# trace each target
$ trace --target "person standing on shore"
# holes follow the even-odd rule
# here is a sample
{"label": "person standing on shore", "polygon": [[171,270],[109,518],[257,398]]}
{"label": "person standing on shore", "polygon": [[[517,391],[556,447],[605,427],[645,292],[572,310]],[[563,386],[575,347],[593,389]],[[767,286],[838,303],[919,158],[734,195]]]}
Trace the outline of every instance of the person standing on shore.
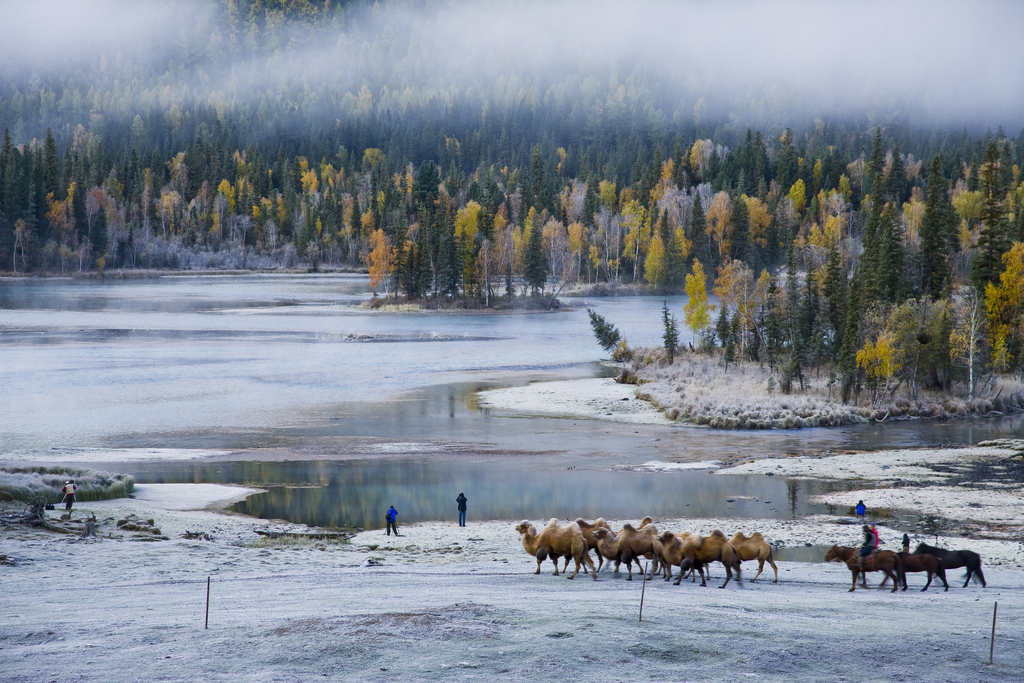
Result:
{"label": "person standing on shore", "polygon": [[73,481],[74,480],[68,480],[62,490],[64,497],[62,500],[66,506],[66,511],[70,511],[75,500],[75,496],[77,488]]}
{"label": "person standing on shore", "polygon": [[909,553],[910,541],[909,536],[906,532],[903,536],[902,543],[903,548],[902,551],[904,553]]}
{"label": "person standing on shore", "polygon": [[398,536],[397,521],[397,511],[392,504],[386,512],[387,530],[387,535],[390,536],[393,529],[396,536]]}
{"label": "person standing on shore", "polygon": [[458,504],[459,518],[459,527],[466,527],[465,523],[467,506],[467,499],[461,491],[456,500]]}
{"label": "person standing on shore", "polygon": [[863,500],[859,500],[857,505],[855,509],[856,510],[856,514],[863,522],[866,512],[866,507],[863,502]]}

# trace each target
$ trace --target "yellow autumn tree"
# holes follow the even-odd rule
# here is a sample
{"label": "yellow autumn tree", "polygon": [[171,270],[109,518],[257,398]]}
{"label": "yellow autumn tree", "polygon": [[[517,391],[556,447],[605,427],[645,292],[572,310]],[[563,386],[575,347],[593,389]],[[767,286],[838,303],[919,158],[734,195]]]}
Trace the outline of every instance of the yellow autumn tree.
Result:
{"label": "yellow autumn tree", "polygon": [[693,259],[693,274],[687,274],[685,282],[685,291],[688,296],[688,301],[684,306],[684,321],[691,331],[692,337],[695,341],[697,336],[703,337],[704,333],[709,327],[711,323],[711,313],[716,307],[708,302],[706,278],[702,264],[698,259]]}
{"label": "yellow autumn tree", "polygon": [[801,215],[803,211],[806,201],[806,194],[805,185],[802,179],[798,179],[793,185],[787,195],[787,197],[792,201],[793,208],[797,215]]}
{"label": "yellow autumn tree", "polygon": [[991,283],[986,285],[984,298],[989,331],[992,344],[991,360],[996,368],[1005,371],[1013,359],[1010,354],[1010,343],[1015,332],[1019,334],[1024,333],[1024,242],[1014,242],[1010,250],[1003,254],[1002,258],[1004,269],[1000,276],[999,284]]}
{"label": "yellow autumn tree", "polygon": [[665,262],[665,249],[660,235],[655,233],[649,242],[647,254],[644,265],[644,276],[648,283],[654,285],[659,284],[664,280]]}
{"label": "yellow autumn tree", "polygon": [[369,270],[370,285],[375,288],[382,284],[387,298],[389,294],[390,281],[396,261],[396,254],[390,240],[381,229],[377,229],[370,237],[370,252],[366,257],[366,263]]}
{"label": "yellow autumn tree", "polygon": [[730,246],[728,238],[731,231],[732,203],[727,192],[721,191],[714,196],[707,210],[705,233],[711,236],[723,259],[730,251]]}
{"label": "yellow autumn tree", "polygon": [[614,212],[617,204],[617,189],[615,183],[603,180],[599,184],[599,196],[601,204],[606,207],[610,211]]}
{"label": "yellow autumn tree", "polygon": [[475,281],[473,276],[474,266],[474,251],[473,247],[478,230],[478,217],[481,207],[476,201],[470,200],[464,207],[457,212],[455,223],[455,235],[461,248],[463,259],[463,281],[468,284]]}
{"label": "yellow autumn tree", "polygon": [[742,198],[747,205],[749,220],[749,227],[751,239],[761,248],[767,247],[767,229],[772,220],[772,216],[766,204],[755,197],[748,197],[743,194]]}
{"label": "yellow autumn tree", "polygon": [[894,332],[886,332],[878,337],[877,341],[867,341],[864,347],[857,352],[856,359],[857,366],[865,371],[872,394],[872,404],[877,405],[883,401],[902,366],[901,358],[896,345],[896,338]]}
{"label": "yellow autumn tree", "polygon": [[235,190],[231,183],[227,180],[223,179],[218,186],[218,194],[223,195],[227,200],[227,204],[229,212],[234,213],[235,209],[236,195]]}
{"label": "yellow autumn tree", "polygon": [[639,268],[644,256],[648,242],[649,225],[647,211],[637,200],[630,200],[623,209],[621,216],[620,223],[626,231],[624,246],[624,255],[628,253],[633,262],[633,282],[637,281],[640,273]]}

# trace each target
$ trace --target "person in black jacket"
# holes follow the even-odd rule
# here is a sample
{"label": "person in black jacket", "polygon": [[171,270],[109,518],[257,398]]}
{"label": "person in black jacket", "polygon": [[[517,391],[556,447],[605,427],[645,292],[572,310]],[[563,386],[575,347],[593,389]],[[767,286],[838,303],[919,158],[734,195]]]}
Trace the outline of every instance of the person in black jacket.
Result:
{"label": "person in black jacket", "polygon": [[459,527],[466,527],[465,523],[467,506],[467,499],[461,491],[456,500],[458,504],[459,518]]}

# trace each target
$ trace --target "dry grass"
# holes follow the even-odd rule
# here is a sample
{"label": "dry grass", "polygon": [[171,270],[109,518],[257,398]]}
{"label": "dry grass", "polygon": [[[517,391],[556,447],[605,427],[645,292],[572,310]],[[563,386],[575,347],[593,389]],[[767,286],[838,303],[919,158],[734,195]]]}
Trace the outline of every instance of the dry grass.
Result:
{"label": "dry grass", "polygon": [[668,366],[660,349],[638,349],[635,359],[625,373],[627,380],[642,385],[636,395],[663,410],[669,418],[723,429],[783,429],[839,425],[907,418],[942,418],[1019,412],[1024,409],[1024,385],[1012,377],[1000,378],[985,389],[985,396],[973,399],[920,391],[916,400],[901,392],[883,405],[873,409],[868,403],[867,392],[862,392],[860,404],[843,404],[839,397],[839,383],[828,385],[828,371],[823,369],[820,374],[808,373],[803,390],[784,395],[778,388],[780,381],[779,374],[753,363],[732,363],[727,371],[717,358],[700,354],[685,353]]}
{"label": "dry grass", "polygon": [[350,539],[339,537],[312,537],[282,536],[274,538],[261,536],[250,544],[250,547],[267,549],[276,548],[292,548],[296,549],[309,548],[325,549],[329,547],[345,546],[350,545]]}
{"label": "dry grass", "polygon": [[22,468],[0,467],[0,501],[30,501],[42,499],[49,503],[58,503],[63,497],[61,490],[67,480],[74,480],[77,488],[76,501],[87,501],[106,500],[126,497],[134,491],[135,480],[131,475],[121,474],[113,474],[85,469],[58,467],[30,467]]}

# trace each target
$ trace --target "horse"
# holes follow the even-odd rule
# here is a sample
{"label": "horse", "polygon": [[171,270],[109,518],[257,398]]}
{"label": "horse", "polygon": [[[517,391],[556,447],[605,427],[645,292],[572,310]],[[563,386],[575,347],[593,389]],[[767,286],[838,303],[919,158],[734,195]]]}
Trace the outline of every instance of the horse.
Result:
{"label": "horse", "polygon": [[[853,592],[856,587],[856,580],[859,573],[863,576],[865,572],[880,571],[884,572],[887,578],[893,580],[894,584],[891,592],[896,592],[899,580],[905,581],[902,563],[899,556],[891,551],[878,551],[864,558],[862,564],[858,564],[859,554],[859,549],[835,545],[825,555],[825,562],[840,561],[845,563],[852,573],[852,584],[849,592]],[[866,581],[863,586],[866,588]]]}
{"label": "horse", "polygon": [[[930,585],[934,576],[939,576],[944,586],[944,590],[948,592],[948,585],[942,560],[932,555],[926,554],[913,554],[901,552],[899,556],[903,564],[904,575],[903,590],[907,591],[907,585],[905,577],[906,573],[915,572],[927,572],[927,583],[921,590],[926,591]],[[885,585],[889,578],[885,578],[881,585]]]}
{"label": "horse", "polygon": [[972,576],[981,581],[983,588],[987,586],[981,567],[981,557],[976,553],[968,550],[950,551],[920,543],[915,550],[913,554],[928,554],[941,559],[944,569],[952,569],[965,567],[967,571],[966,579],[963,587],[967,587],[971,580]]}

